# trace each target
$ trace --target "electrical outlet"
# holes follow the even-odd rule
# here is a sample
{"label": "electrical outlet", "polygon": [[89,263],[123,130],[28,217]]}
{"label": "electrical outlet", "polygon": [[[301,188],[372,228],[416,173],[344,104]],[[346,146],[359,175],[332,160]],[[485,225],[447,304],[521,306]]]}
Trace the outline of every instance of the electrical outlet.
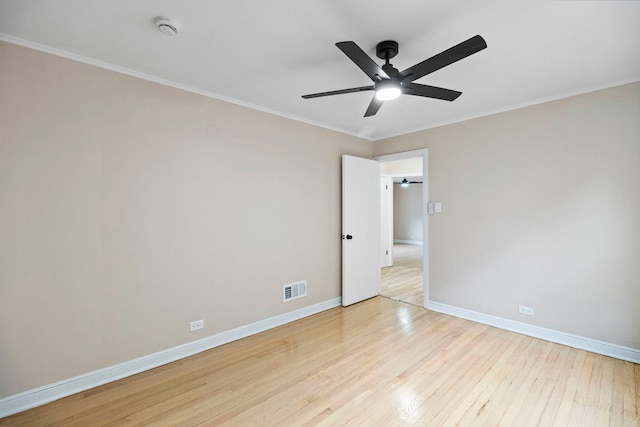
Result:
{"label": "electrical outlet", "polygon": [[205,328],[204,327],[204,321],[203,319],[195,321],[191,322],[190,323],[190,332]]}
{"label": "electrical outlet", "polygon": [[533,316],[534,314],[534,309],[535,308],[531,307],[520,305],[519,308],[519,313],[526,315]]}

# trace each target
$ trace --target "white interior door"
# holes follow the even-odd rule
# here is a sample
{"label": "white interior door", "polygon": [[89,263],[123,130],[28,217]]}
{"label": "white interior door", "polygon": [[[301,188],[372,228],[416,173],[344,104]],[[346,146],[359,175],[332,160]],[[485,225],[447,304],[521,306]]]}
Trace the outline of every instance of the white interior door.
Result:
{"label": "white interior door", "polygon": [[381,207],[380,194],[380,167],[377,161],[350,156],[343,154],[342,159],[342,305],[347,306],[378,295],[380,291],[380,245],[381,241],[380,228],[380,211]]}

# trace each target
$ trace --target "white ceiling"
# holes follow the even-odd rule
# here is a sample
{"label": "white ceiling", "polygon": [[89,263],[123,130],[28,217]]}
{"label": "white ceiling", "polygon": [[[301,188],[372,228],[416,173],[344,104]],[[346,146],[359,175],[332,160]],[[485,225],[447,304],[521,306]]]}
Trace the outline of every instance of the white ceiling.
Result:
{"label": "white ceiling", "polygon": [[[0,39],[40,49],[332,129],[372,140],[393,136],[634,81],[640,81],[640,1],[518,1],[406,0],[394,2],[378,0],[187,0],[0,0]],[[363,118],[373,93],[366,92],[303,100],[303,94],[368,85],[372,82],[334,44],[339,41],[354,41],[375,60],[375,45],[388,38],[399,42],[401,52],[391,61],[400,71],[477,34],[487,41],[488,48],[417,81],[464,92],[455,102],[408,96],[385,103],[376,116]],[[172,37],[161,34],[153,25],[153,18],[161,14],[180,22],[180,35]]]}

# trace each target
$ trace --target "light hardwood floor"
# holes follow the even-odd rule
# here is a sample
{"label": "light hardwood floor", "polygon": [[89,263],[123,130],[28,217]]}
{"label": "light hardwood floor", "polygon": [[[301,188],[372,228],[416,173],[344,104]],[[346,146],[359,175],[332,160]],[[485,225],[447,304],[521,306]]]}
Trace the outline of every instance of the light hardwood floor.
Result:
{"label": "light hardwood floor", "polygon": [[381,275],[381,290],[380,295],[390,298],[416,305],[423,306],[423,262],[422,258],[423,250],[423,246],[407,244],[399,244],[395,243],[393,247],[393,266],[382,268]]}
{"label": "light hardwood floor", "polygon": [[334,426],[350,425],[381,426],[409,425],[426,426],[476,425],[481,426],[638,426],[640,422],[640,365],[606,357],[433,312],[380,296],[346,308],[339,307],[89,391],[1,420],[0,425],[31,426]]}

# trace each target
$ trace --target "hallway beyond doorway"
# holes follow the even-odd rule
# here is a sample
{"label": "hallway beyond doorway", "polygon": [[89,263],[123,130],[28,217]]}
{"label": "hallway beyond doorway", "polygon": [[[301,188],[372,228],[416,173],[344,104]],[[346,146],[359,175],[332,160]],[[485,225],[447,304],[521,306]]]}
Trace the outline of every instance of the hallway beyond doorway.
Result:
{"label": "hallway beyond doorway", "polygon": [[423,263],[422,256],[424,247],[420,245],[404,244],[395,243],[393,247],[393,266],[382,268],[381,273],[381,290],[380,295],[386,297],[423,307]]}

